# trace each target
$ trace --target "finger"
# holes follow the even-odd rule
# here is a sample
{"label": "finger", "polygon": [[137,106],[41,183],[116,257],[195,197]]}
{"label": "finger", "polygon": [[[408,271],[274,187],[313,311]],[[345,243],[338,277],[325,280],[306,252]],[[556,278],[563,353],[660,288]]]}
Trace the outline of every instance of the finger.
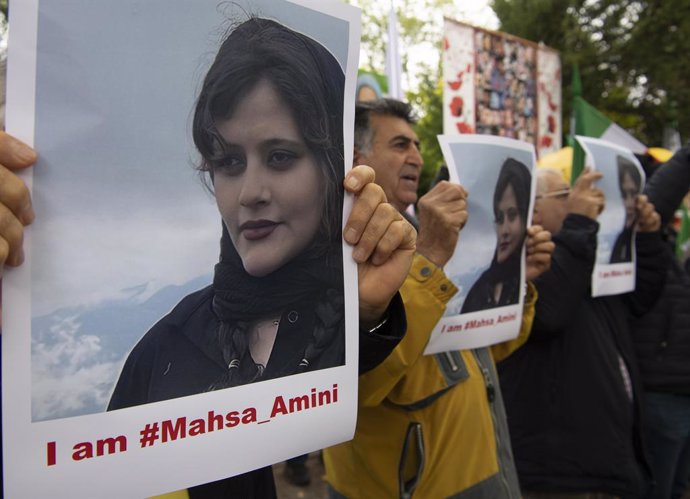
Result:
{"label": "finger", "polygon": [[386,263],[396,250],[400,248],[407,249],[414,240],[414,229],[406,220],[403,219],[392,222],[389,226],[387,230],[380,239],[371,257],[371,262],[377,266]]}
{"label": "finger", "polygon": [[360,165],[353,168],[345,175],[344,182],[345,190],[352,193],[356,194],[362,190],[367,185],[375,181],[375,172],[371,167],[364,165]]}
{"label": "finger", "polygon": [[588,189],[592,187],[592,184],[603,177],[603,173],[596,171],[587,171],[579,176],[574,186],[574,189]]}
{"label": "finger", "polygon": [[528,237],[527,244],[527,249],[528,253],[539,251],[539,249],[542,245],[546,245],[551,244],[551,232],[544,230],[542,230],[532,237]]}
{"label": "finger", "polygon": [[379,205],[386,202],[386,197],[381,187],[373,183],[366,183],[355,199],[343,233],[344,238],[349,244],[353,245],[357,244],[369,221]]}
{"label": "finger", "polygon": [[4,132],[0,131],[0,163],[10,169],[16,169],[25,168],[34,164],[37,160],[37,156],[33,149],[19,140]]}
{"label": "finger", "polygon": [[462,230],[466,224],[469,216],[468,212],[464,209],[458,216],[459,226],[459,230]]}
{"label": "finger", "polygon": [[6,261],[9,255],[10,249],[8,242],[2,238],[0,238],[0,276],[2,276],[2,272]]}
{"label": "finger", "polygon": [[377,206],[375,211],[369,219],[363,232],[353,250],[353,258],[357,263],[362,263],[369,259],[386,233],[393,222],[402,220],[400,213],[391,205],[387,203],[382,203]]}
{"label": "finger", "polygon": [[551,264],[551,253],[545,252],[536,253],[527,257],[527,265],[532,267],[542,273],[549,269]]}
{"label": "finger", "polygon": [[24,262],[24,253],[22,248],[23,240],[23,225],[7,207],[0,204],[0,236],[6,243],[8,247],[4,263],[11,266],[17,266]]}
{"label": "finger", "polygon": [[0,165],[0,204],[4,205],[25,225],[32,223],[35,217],[28,189],[22,180],[18,177],[10,170]]}

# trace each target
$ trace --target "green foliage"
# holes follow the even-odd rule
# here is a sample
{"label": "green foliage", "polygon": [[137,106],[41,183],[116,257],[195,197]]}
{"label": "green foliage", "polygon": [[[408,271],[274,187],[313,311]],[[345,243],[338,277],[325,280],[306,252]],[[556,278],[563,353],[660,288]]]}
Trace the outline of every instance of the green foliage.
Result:
{"label": "green foliage", "polygon": [[[436,136],[442,132],[442,94],[440,58],[437,66],[426,65],[412,69],[409,63],[409,50],[413,47],[422,47],[440,54],[441,48],[443,15],[451,15],[453,7],[453,0],[396,0],[395,4],[400,38],[400,50],[404,74],[409,76],[414,70],[416,82],[412,91],[407,92],[406,98],[414,106],[418,121],[416,131],[420,139],[421,151],[425,163],[420,181],[419,190],[420,196],[427,191],[430,183],[443,161],[442,155]],[[367,70],[380,73],[385,72],[385,56],[390,3],[377,0],[345,0],[362,8],[362,45],[360,66]]]}
{"label": "green foliage", "polygon": [[682,137],[690,137],[690,122],[687,116],[677,110],[690,109],[690,67],[685,60],[690,50],[690,4],[685,0],[624,1],[614,0],[493,0],[492,6],[501,23],[501,30],[533,41],[540,41],[560,51],[563,69],[564,128],[568,131],[571,106],[571,73],[573,64],[579,64],[583,84],[582,95],[586,100],[648,145],[661,145],[664,124],[677,124]]}
{"label": "green foliage", "polygon": [[418,122],[416,129],[420,142],[421,153],[424,160],[424,164],[418,188],[419,197],[427,192],[436,173],[444,161],[437,137],[442,131],[443,115],[442,111],[443,101],[443,91],[440,67],[435,71],[429,69],[421,74],[421,79],[418,89],[413,92],[408,92],[407,96],[408,100],[416,109],[423,110]]}

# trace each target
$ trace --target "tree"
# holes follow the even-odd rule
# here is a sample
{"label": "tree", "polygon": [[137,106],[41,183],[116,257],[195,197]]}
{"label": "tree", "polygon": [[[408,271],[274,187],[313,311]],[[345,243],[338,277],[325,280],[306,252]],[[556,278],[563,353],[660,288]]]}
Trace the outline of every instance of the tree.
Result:
{"label": "tree", "polygon": [[[682,62],[690,47],[690,5],[684,0],[629,1],[605,0],[594,2],[586,0],[493,0],[492,5],[501,23],[501,30],[533,41],[542,42],[560,51],[563,66],[564,116],[570,116],[571,103],[570,82],[573,63],[579,65],[583,83],[583,97],[623,127],[628,129],[643,142],[652,145],[661,144],[664,124],[677,120],[681,134],[687,138],[690,134],[690,124],[687,117],[678,115],[677,109],[688,109],[690,105],[690,69]],[[564,119],[565,129],[569,128],[569,119]]]}
{"label": "tree", "polygon": [[[403,71],[409,89],[405,96],[415,109],[418,119],[416,130],[419,136],[424,165],[418,191],[420,195],[426,191],[439,166],[444,162],[436,136],[442,132],[442,95],[440,58],[442,34],[442,20],[444,15],[450,15],[453,9],[453,0],[396,0],[396,13],[398,18]],[[378,0],[348,0],[362,9],[362,35],[360,68],[384,74],[389,8],[389,3]],[[421,50],[432,51],[438,58],[436,64],[427,62],[412,66],[410,55],[413,50]]]}

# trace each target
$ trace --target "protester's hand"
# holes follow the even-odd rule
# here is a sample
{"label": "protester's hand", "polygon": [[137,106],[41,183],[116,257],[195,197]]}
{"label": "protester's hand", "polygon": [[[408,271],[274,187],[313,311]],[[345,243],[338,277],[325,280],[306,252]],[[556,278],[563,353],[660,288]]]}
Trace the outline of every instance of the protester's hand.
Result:
{"label": "protester's hand", "polygon": [[0,273],[5,264],[12,266],[19,266],[24,261],[23,242],[23,227],[30,224],[34,219],[34,213],[29,192],[23,181],[13,171],[32,166],[37,159],[36,154],[30,147],[4,132],[0,131]]}
{"label": "protester's hand", "polygon": [[585,216],[591,219],[596,220],[605,207],[605,197],[602,190],[592,184],[604,176],[601,172],[593,171],[586,169],[578,178],[575,183],[568,198],[568,212]]}
{"label": "protester's hand", "polygon": [[417,251],[437,266],[442,267],[447,263],[454,253],[460,231],[467,222],[467,193],[462,186],[446,181],[441,181],[426,194],[420,198],[417,205],[420,230],[417,242]]}
{"label": "protester's hand", "polygon": [[391,300],[400,288],[408,273],[415,250],[416,231],[388,201],[383,191],[374,181],[375,177],[374,170],[367,166],[356,166],[344,177],[345,190],[355,195],[353,206],[344,229],[343,236],[346,242],[353,246],[353,258],[358,263],[359,291],[359,306],[360,326],[367,328],[375,326],[383,316]]}
{"label": "protester's hand", "polygon": [[641,232],[655,232],[661,229],[661,220],[660,216],[656,211],[654,206],[648,199],[647,195],[639,195],[636,202],[637,222],[637,230]]}
{"label": "protester's hand", "polygon": [[555,244],[551,241],[551,233],[538,225],[532,225],[527,229],[526,252],[526,281],[532,281],[550,268],[552,254],[555,248]]}

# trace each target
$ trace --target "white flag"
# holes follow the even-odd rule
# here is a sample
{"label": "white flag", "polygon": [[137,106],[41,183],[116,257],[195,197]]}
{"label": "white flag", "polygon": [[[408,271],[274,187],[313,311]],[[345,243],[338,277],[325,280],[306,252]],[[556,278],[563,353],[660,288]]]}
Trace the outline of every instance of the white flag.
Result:
{"label": "white flag", "polygon": [[402,68],[398,42],[399,41],[397,17],[393,6],[391,6],[389,17],[388,32],[388,41],[386,55],[386,66],[385,70],[388,81],[388,95],[393,98],[402,100],[403,96],[401,86],[401,80]]}

